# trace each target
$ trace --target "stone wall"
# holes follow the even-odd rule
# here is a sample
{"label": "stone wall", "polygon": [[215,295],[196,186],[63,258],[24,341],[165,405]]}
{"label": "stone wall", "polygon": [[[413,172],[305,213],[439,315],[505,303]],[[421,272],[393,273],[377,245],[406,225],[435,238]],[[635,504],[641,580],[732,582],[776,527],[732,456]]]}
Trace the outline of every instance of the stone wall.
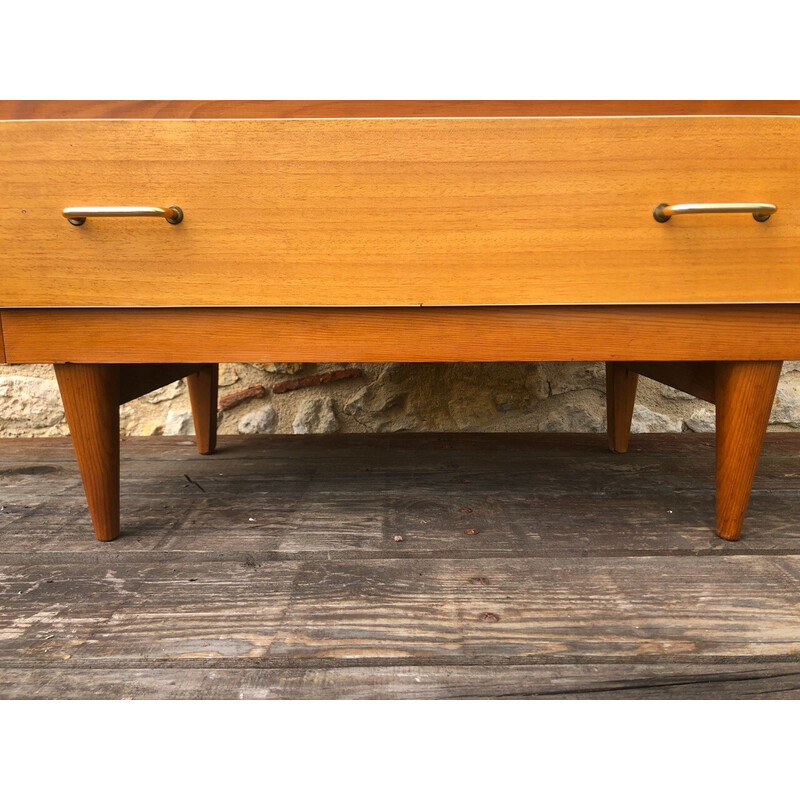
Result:
{"label": "stone wall", "polygon": [[[220,413],[220,433],[293,433],[411,431],[604,431],[605,425],[604,370],[603,363],[381,364],[273,364],[222,364],[219,395],[222,399],[254,387],[263,387],[262,397],[251,397]],[[50,367],[49,366],[0,367],[0,437],[66,435],[67,430],[56,383]],[[635,432],[713,431],[713,406],[643,378],[640,383],[633,425]],[[124,435],[188,434],[193,432],[185,381],[180,381],[125,405],[121,410],[121,428]],[[800,362],[786,362],[771,420],[773,430],[800,429]],[[315,377],[340,370],[349,370],[329,383],[318,383]],[[290,388],[308,376],[316,385]]]}

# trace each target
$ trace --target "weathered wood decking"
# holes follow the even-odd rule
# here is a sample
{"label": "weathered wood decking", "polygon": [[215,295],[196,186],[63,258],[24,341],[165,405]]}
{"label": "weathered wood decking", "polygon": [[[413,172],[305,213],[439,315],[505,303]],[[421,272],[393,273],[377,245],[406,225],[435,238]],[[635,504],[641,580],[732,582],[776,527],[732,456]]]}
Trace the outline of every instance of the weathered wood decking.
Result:
{"label": "weathered wood decking", "polygon": [[94,540],[69,440],[0,440],[0,697],[330,698],[341,697],[800,697],[800,436],[769,434],[741,542],[724,542],[713,534],[713,439],[698,435],[636,436],[627,456],[611,455],[599,435],[395,435],[223,438],[217,456],[198,456],[188,438],[124,440],[122,447],[122,537],[109,545]]}

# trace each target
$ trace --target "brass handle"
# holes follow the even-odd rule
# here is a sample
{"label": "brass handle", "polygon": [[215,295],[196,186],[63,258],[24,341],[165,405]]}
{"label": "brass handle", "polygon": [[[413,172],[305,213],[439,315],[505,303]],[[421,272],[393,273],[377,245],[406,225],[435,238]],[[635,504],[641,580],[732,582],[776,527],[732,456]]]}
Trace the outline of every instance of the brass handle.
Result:
{"label": "brass handle", "polygon": [[654,208],[653,215],[656,221],[662,223],[668,222],[673,215],[712,213],[751,213],[754,219],[759,222],[766,222],[777,210],[777,205],[766,203],[691,203],[672,205],[665,203],[661,203]]}
{"label": "brass handle", "polygon": [[71,207],[63,209],[62,214],[72,225],[80,226],[84,224],[87,217],[127,217],[140,216],[165,218],[169,224],[179,224],[183,219],[184,215],[182,209],[175,205],[164,208],[157,207],[127,206]]}

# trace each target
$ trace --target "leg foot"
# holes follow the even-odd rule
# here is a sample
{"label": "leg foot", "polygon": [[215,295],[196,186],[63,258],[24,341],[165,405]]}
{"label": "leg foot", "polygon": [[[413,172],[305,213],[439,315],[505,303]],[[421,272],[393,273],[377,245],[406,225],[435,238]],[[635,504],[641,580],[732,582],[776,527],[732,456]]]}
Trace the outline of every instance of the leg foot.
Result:
{"label": "leg foot", "polygon": [[718,536],[728,540],[737,540],[740,534],[756,469],[780,374],[782,362],[718,362],[716,368],[715,390],[716,400],[716,522]]}
{"label": "leg foot", "polygon": [[120,506],[119,367],[114,365],[56,364],[55,370],[96,536],[100,541],[110,541],[118,537]]}
{"label": "leg foot", "polygon": [[187,378],[188,387],[196,435],[197,449],[200,454],[212,454],[216,447],[217,422],[218,384],[218,364],[208,364],[203,366],[199,372],[191,374]]}
{"label": "leg foot", "polygon": [[638,374],[629,370],[624,362],[606,362],[607,414],[608,445],[611,450],[618,453],[625,453],[628,448],[632,418],[638,381]]}

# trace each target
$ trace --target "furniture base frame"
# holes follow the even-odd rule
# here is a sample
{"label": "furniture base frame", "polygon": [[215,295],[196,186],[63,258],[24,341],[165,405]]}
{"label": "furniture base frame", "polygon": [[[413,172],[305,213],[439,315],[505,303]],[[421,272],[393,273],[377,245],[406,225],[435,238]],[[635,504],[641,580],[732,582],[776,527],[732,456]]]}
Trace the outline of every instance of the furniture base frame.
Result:
{"label": "furniture base frame", "polygon": [[739,537],[783,361],[800,357],[800,308],[792,305],[615,307],[614,306],[405,308],[12,309],[0,313],[0,358],[11,363],[54,363],[97,538],[108,542],[119,535],[119,405],[187,375],[199,452],[212,453],[216,444],[217,370],[220,361],[494,361],[605,360],[607,369],[609,448],[622,454],[627,449],[638,377],[642,374],[715,404],[717,428],[717,534],[732,541]]}
{"label": "furniture base frame", "polygon": [[716,418],[716,529],[719,536],[729,540],[737,540],[740,534],[782,366],[782,361],[714,362],[667,363],[659,362],[606,362],[607,391],[608,439],[610,450],[620,453],[626,452],[628,446],[638,375],[644,375],[715,404]]}

